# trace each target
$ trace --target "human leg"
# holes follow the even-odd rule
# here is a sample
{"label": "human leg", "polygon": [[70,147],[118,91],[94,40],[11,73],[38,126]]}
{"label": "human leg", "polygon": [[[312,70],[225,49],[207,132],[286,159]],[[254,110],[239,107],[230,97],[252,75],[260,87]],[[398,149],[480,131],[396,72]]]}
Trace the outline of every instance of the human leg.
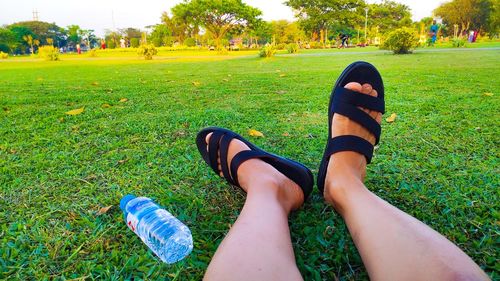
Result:
{"label": "human leg", "polygon": [[[296,266],[288,224],[288,215],[290,211],[299,207],[304,202],[304,194],[298,185],[283,175],[270,165],[258,159],[254,159],[244,162],[238,169],[238,180],[240,185],[247,193],[246,201],[238,218],[218,248],[206,272],[204,280],[303,280]],[[238,140],[231,140],[227,158],[229,163],[238,152],[250,149],[244,143]],[[211,136],[207,135],[207,144]]]}
{"label": "human leg", "polygon": [[[450,241],[426,225],[388,203],[369,191],[363,183],[366,167],[366,159],[363,155],[350,151],[334,153],[330,158],[325,184],[324,195],[327,202],[331,203],[344,219],[362,258],[371,280],[488,280],[486,274],[462,251]],[[354,135],[364,138],[373,144],[376,138],[363,127],[344,116],[335,113],[333,118],[332,137],[343,135]],[[354,91],[370,95],[377,96],[376,91],[368,84],[349,83],[346,87]],[[380,123],[382,114],[371,110],[363,110]]]}

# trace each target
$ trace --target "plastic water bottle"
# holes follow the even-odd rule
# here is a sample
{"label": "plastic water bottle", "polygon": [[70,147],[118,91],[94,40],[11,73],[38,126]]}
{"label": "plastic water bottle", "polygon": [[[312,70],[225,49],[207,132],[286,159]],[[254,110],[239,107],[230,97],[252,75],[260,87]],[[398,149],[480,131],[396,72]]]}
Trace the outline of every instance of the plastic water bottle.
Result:
{"label": "plastic water bottle", "polygon": [[192,251],[193,247],[192,235],[189,228],[167,211],[161,208],[150,199],[145,197],[136,197],[132,195],[125,195],[120,202],[120,207],[124,213],[127,226],[140,237],[145,244],[164,262],[170,264],[178,261],[184,258]]}

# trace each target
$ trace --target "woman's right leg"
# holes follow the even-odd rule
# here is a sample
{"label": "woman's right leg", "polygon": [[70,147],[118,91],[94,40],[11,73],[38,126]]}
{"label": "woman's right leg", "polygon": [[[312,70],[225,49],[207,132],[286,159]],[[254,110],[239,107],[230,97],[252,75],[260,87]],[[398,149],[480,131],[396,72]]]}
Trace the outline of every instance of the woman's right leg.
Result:
{"label": "woman's right leg", "polygon": [[[366,161],[363,155],[353,152],[341,152],[333,155],[330,159],[325,186],[325,199],[334,206],[345,221],[370,277],[373,280],[489,280],[488,276],[460,249],[440,234],[421,222],[388,203],[369,191],[362,182],[366,171]],[[373,142],[374,138],[362,127],[345,117],[335,114],[331,132],[333,136],[348,134],[357,135]],[[352,90],[366,94],[376,95],[376,91],[366,84],[362,86],[356,83],[351,83],[346,86]],[[370,115],[379,122],[381,118],[380,113],[367,110]]]}

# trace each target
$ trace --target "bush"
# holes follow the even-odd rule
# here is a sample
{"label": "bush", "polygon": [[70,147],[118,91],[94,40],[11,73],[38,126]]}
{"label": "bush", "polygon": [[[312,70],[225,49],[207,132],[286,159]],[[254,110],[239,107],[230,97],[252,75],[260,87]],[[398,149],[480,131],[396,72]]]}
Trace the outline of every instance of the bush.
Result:
{"label": "bush", "polygon": [[324,47],[322,43],[321,42],[313,41],[309,43],[310,48],[313,49],[319,49]]}
{"label": "bush", "polygon": [[152,44],[143,44],[138,48],[137,53],[142,56],[147,60],[151,60],[152,59],[154,55],[156,55],[158,51],[157,51],[156,47]]}
{"label": "bush", "polygon": [[59,50],[53,46],[47,45],[38,48],[38,52],[39,56],[43,58],[48,61],[55,61],[59,60]]}
{"label": "bush", "polygon": [[276,52],[276,47],[273,45],[265,45],[260,51],[259,56],[261,57],[268,58],[274,56]]}
{"label": "bush", "polygon": [[276,49],[279,50],[283,50],[285,49],[287,45],[284,43],[278,43],[280,44],[276,44]]}
{"label": "bush", "polygon": [[188,38],[184,40],[184,45],[188,47],[192,47],[196,46],[196,40],[193,38]]}
{"label": "bush", "polygon": [[394,52],[394,54],[409,54],[418,44],[418,37],[416,33],[413,29],[407,28],[400,28],[390,33],[381,48],[384,49],[390,50]]}
{"label": "bush", "polygon": [[115,49],[116,47],[116,45],[114,41],[111,40],[107,42],[107,48],[110,49]]}
{"label": "bush", "polygon": [[139,45],[139,39],[137,38],[131,38],[130,41],[130,45],[132,48],[136,48],[139,47],[140,43]]}
{"label": "bush", "polygon": [[460,39],[456,38],[458,39],[454,39],[452,43],[452,46],[456,48],[465,47],[466,41],[464,39]]}
{"label": "bush", "polygon": [[299,49],[299,48],[298,44],[294,43],[291,43],[287,45],[286,48],[288,52],[288,53],[293,54],[294,54],[298,53]]}
{"label": "bush", "polygon": [[90,50],[88,54],[89,54],[89,57],[97,57],[98,55],[98,49],[96,48],[94,48]]}
{"label": "bush", "polygon": [[7,59],[8,58],[8,54],[1,51],[0,52],[0,58],[3,59]]}

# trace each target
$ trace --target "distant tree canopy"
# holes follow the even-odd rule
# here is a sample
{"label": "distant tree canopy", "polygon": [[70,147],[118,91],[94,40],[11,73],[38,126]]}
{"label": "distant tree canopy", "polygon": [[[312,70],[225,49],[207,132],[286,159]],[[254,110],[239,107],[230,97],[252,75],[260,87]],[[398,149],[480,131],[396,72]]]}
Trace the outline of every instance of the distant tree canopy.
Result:
{"label": "distant tree canopy", "polygon": [[129,39],[135,38],[140,39],[142,36],[142,32],[140,29],[129,27],[130,28],[121,29],[120,31],[124,36],[125,37]]}
{"label": "distant tree canopy", "polygon": [[452,0],[454,1],[444,3],[433,11],[435,15],[442,18],[444,24],[451,25],[459,24],[461,35],[471,29],[481,32],[485,31],[486,32],[497,34],[499,26],[499,0]]}
{"label": "distant tree canopy", "polygon": [[165,24],[158,24],[154,26],[153,27],[152,31],[149,37],[149,40],[151,40],[153,45],[157,47],[164,46],[171,46],[173,41],[172,42],[171,36],[172,38],[172,33],[167,27]]}
{"label": "distant tree canopy", "polygon": [[368,5],[368,13],[369,11],[368,24],[371,26],[378,26],[381,31],[385,32],[389,32],[397,28],[404,26],[411,26],[412,22],[410,8],[406,5],[398,3],[394,1],[386,0],[379,4],[372,4]]}
{"label": "distant tree canopy", "polygon": [[394,1],[386,0],[378,4],[368,4],[363,0],[289,0],[284,3],[298,11],[298,18],[301,25],[304,30],[311,35],[315,35],[320,37],[320,41],[336,36],[338,32],[347,33],[352,33],[357,30],[364,32],[365,16],[365,9],[368,9],[368,24],[371,28],[376,27],[382,33],[387,33],[398,27],[412,25],[410,8],[407,6]]}
{"label": "distant tree canopy", "polygon": [[18,45],[18,41],[16,37],[16,33],[15,33],[9,29],[5,28],[0,28],[0,51],[7,53],[11,52],[11,51],[16,49]]}
{"label": "distant tree canopy", "polygon": [[34,37],[32,38],[39,40],[43,44],[48,44],[47,38],[52,39],[54,44],[64,44],[66,41],[66,35],[64,29],[58,26],[54,23],[50,23],[41,21],[23,21],[25,22],[20,22],[7,26],[8,29],[20,31],[23,33],[26,33],[26,29],[22,30],[20,29],[16,29],[16,27],[23,27],[28,29],[32,32],[29,33]]}
{"label": "distant tree canopy", "polygon": [[320,41],[323,42],[328,38],[327,34],[328,30],[342,26],[360,26],[361,20],[365,17],[360,14],[361,8],[367,6],[363,0],[289,0],[284,3],[298,12],[299,21],[304,30],[311,34],[320,34]]}
{"label": "distant tree canopy", "polygon": [[244,3],[240,0],[186,0],[172,8],[173,18],[193,28],[200,26],[206,29],[213,37],[219,49],[221,45],[221,40],[227,34],[236,30],[242,32],[247,28],[251,28],[257,24],[262,13],[259,9],[252,7]]}

